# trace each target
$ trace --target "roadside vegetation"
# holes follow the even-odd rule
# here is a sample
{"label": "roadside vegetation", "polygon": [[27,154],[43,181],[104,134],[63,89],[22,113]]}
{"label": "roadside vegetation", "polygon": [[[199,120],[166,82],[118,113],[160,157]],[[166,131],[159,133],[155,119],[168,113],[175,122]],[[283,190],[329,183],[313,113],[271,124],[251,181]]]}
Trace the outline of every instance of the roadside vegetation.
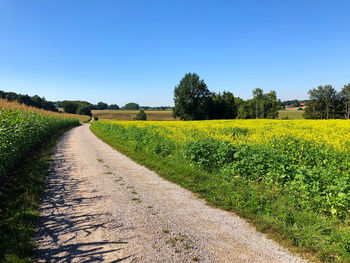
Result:
{"label": "roadside vegetation", "polygon": [[17,103],[0,100],[0,218],[0,262],[27,262],[31,261],[33,250],[33,243],[32,239],[36,220],[38,214],[37,210],[41,195],[43,182],[48,172],[50,163],[50,158],[57,136],[63,131],[75,126],[79,125],[79,120],[74,118],[65,117],[61,114],[37,109],[32,107],[21,105]]}
{"label": "roadside vegetation", "polygon": [[303,253],[312,259],[327,262],[350,262],[350,182],[349,123],[344,120],[321,121],[305,120],[286,121],[262,120],[238,120],[226,121],[163,122],[114,122],[100,121],[92,124],[91,129],[100,138],[136,161],[154,170],[167,179],[200,194],[211,204],[234,212],[246,218],[256,226],[258,230],[268,233],[271,237],[293,250]]}

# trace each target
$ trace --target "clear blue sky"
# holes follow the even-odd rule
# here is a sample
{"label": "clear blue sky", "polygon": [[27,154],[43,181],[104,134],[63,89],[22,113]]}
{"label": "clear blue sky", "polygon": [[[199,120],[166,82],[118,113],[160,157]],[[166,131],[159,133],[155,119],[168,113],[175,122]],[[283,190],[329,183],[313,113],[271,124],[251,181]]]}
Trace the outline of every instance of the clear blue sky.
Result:
{"label": "clear blue sky", "polygon": [[338,91],[345,84],[350,82],[350,1],[323,0],[229,1],[181,1],[177,0],[161,1],[92,1],[0,0],[0,90],[44,96],[49,100],[80,99],[95,103],[101,101],[123,105],[131,100],[145,106],[173,105],[173,89],[186,72],[196,72],[207,84],[210,90],[217,92],[226,90],[245,99],[249,98],[253,89],[260,86],[266,92],[273,89],[282,100],[307,98],[307,91],[319,85],[332,84]]}

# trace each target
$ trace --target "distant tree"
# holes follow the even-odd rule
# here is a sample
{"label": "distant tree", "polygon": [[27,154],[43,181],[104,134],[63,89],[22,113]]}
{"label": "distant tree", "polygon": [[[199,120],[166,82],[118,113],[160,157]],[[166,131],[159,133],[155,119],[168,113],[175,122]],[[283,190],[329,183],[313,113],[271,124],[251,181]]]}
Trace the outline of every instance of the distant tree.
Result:
{"label": "distant tree", "polygon": [[42,108],[42,102],[43,100],[40,96],[36,95],[32,97],[32,106],[39,108]]}
{"label": "distant tree", "polygon": [[77,114],[82,115],[87,115],[91,117],[92,115],[90,108],[88,105],[81,103],[78,106],[78,107],[76,111]]}
{"label": "distant tree", "polygon": [[30,106],[31,104],[31,97],[28,95],[21,95],[21,94],[17,96],[17,102],[21,104],[26,104],[24,105]]}
{"label": "distant tree", "polygon": [[108,106],[108,109],[111,110],[119,110],[119,106],[115,104],[112,104]]}
{"label": "distant tree", "polygon": [[6,92],[0,90],[0,99],[6,99]]}
{"label": "distant tree", "polygon": [[263,100],[264,106],[264,118],[273,119],[277,118],[278,116],[278,115],[277,96],[275,91],[271,90],[270,93],[264,94],[264,102]]}
{"label": "distant tree", "polygon": [[108,108],[108,104],[107,104],[103,102],[98,102],[97,107],[99,110],[106,110]]}
{"label": "distant tree", "polygon": [[146,120],[147,118],[147,116],[145,112],[143,111],[145,110],[140,110],[137,114],[135,118],[133,119],[138,120]]}
{"label": "distant tree", "polygon": [[258,119],[260,118],[264,118],[264,101],[263,90],[259,88],[257,88],[253,90],[253,97],[255,108],[255,118]]}
{"label": "distant tree", "polygon": [[237,114],[237,111],[235,103],[235,98],[231,92],[224,91],[221,95],[221,93],[217,94],[213,94],[212,99],[213,103],[212,107],[212,111],[211,118],[214,119],[232,119],[236,118]]}
{"label": "distant tree", "polygon": [[309,90],[308,94],[310,99],[308,103],[308,107],[306,109],[304,113],[304,118],[315,119],[326,119],[335,118],[339,117],[340,113],[339,111],[340,97],[336,90],[330,85],[326,85],[324,86],[320,86],[315,89]]}
{"label": "distant tree", "polygon": [[78,108],[78,104],[74,102],[70,101],[65,101],[63,107],[64,111],[67,113],[76,114],[76,112]]}
{"label": "distant tree", "polygon": [[340,93],[343,102],[345,113],[345,117],[346,119],[350,119],[350,83],[346,85],[344,85],[344,86]]}
{"label": "distant tree", "polygon": [[195,73],[187,73],[181,80],[179,84],[175,87],[174,94],[174,101],[173,116],[178,117],[183,120],[193,120],[206,119],[210,118],[210,106],[212,94],[208,89],[204,81],[199,79],[199,76]]}
{"label": "distant tree", "polygon": [[133,102],[129,102],[131,103],[128,103],[124,106],[123,107],[124,110],[139,110],[140,107],[139,104]]}
{"label": "distant tree", "polygon": [[9,101],[13,101],[17,100],[18,95],[16,93],[12,92],[6,92],[6,99]]}
{"label": "distant tree", "polygon": [[242,102],[240,102],[237,111],[237,118],[240,119],[251,119],[256,118],[256,107],[254,98],[246,101],[242,100]]}
{"label": "distant tree", "polygon": [[41,105],[43,109],[51,111],[55,111],[57,112],[58,110],[53,102],[49,101],[48,101],[44,98],[43,97]]}

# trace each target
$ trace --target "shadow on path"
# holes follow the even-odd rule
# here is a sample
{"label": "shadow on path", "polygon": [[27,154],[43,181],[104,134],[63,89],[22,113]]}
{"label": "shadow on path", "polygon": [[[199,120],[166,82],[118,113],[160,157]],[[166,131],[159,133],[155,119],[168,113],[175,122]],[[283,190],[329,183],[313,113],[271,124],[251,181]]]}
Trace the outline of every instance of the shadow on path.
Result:
{"label": "shadow on path", "polygon": [[[68,145],[67,138],[70,132],[68,132],[61,138],[57,147],[53,164],[49,177],[46,184],[37,226],[36,239],[37,250],[36,251],[36,262],[102,262],[107,255],[123,250],[128,242],[124,241],[112,242],[104,240],[94,237],[88,237],[95,232],[107,227],[109,214],[90,212],[92,209],[84,209],[92,205],[104,196],[94,195],[91,197],[83,197],[82,189],[81,184],[88,183],[83,179],[74,179],[72,175],[77,172],[80,164],[82,168],[85,163],[79,163],[79,156],[67,156]],[[113,262],[121,262],[133,256],[133,254],[125,257],[114,260]],[[122,225],[113,225],[113,228],[117,228],[122,227]],[[124,255],[121,253],[115,253],[117,254]]]}

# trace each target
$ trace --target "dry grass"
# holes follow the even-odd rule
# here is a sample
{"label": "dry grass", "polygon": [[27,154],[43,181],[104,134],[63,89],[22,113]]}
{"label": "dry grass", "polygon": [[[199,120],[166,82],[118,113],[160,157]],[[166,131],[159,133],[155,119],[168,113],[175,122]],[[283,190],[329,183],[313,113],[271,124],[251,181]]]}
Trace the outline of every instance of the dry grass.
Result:
{"label": "dry grass", "polygon": [[36,108],[31,106],[27,106],[14,101],[11,102],[4,99],[0,99],[0,113],[1,111],[2,110],[19,109],[26,112],[28,111],[32,112],[36,112],[42,115],[48,115],[61,117],[72,118],[78,119],[80,123],[82,123],[86,122],[91,118],[88,116],[84,115],[80,115],[64,113],[54,112]]}
{"label": "dry grass", "polygon": [[[137,110],[93,110],[92,112],[94,117],[96,116],[100,119],[115,120],[133,120],[133,119],[139,111]],[[147,120],[152,121],[172,121],[176,120],[172,117],[172,111],[168,110],[160,111],[154,111],[146,110],[145,112],[147,115]]]}

